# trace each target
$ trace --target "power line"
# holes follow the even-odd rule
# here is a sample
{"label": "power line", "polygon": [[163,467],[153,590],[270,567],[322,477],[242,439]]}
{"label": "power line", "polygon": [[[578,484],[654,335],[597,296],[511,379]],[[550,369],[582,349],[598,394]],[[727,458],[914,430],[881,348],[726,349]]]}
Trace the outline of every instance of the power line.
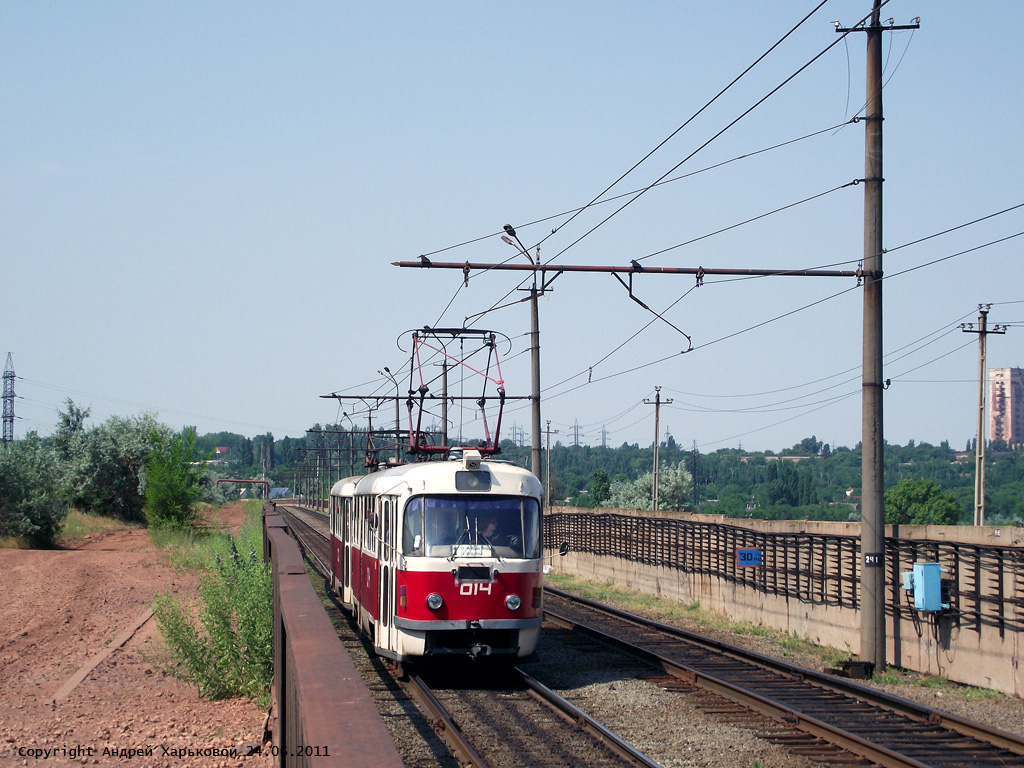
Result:
{"label": "power line", "polygon": [[[595,383],[649,367],[679,356],[685,352],[681,352],[668,355],[626,370],[596,378],[592,377],[592,370],[596,365],[572,375],[549,387],[545,391],[556,388],[584,375],[588,375],[588,381],[563,392],[548,395],[548,400],[576,390],[587,384]],[[701,349],[751,331],[822,303],[836,298],[856,288],[854,287],[837,293],[787,312],[702,344],[694,345],[692,352]],[[1023,207],[1023,203],[1000,211],[887,250],[887,253],[943,235]],[[883,280],[902,275],[908,272],[948,260],[1020,236],[1023,232],[993,241],[892,274],[883,276]],[[627,340],[627,343],[637,336],[638,332]],[[612,351],[618,351],[624,343]]]}
{"label": "power line", "polygon": [[[819,59],[846,36],[847,32],[840,38],[828,45],[774,88],[684,158],[654,182],[660,182],[746,117]],[[578,238],[563,248],[545,263],[550,263],[573,247],[646,193],[654,185],[649,185]],[[780,43],[801,25],[824,4],[824,0],[783,38],[774,47]],[[740,77],[751,69],[773,49],[769,49],[766,53],[746,70]],[[862,19],[861,23],[869,18],[870,14]]]}
{"label": "power line", "polygon": [[[855,118],[772,145],[744,153],[722,161],[657,182],[648,186],[655,188],[680,181],[748,159],[841,129],[856,122]],[[640,192],[648,187],[640,187],[610,197],[602,198],[584,205],[517,225],[517,229],[521,230],[580,212],[590,207],[607,204]],[[492,231],[485,235],[479,236],[451,245],[421,254],[421,258],[434,256],[438,254],[488,240],[501,235],[503,231]]]}
{"label": "power line", "polygon": [[[538,243],[542,244],[559,229],[567,225],[581,213],[602,198],[605,194],[667,143],[720,98],[777,48],[819,10],[828,0],[822,0],[815,8],[721,90],[667,137],[600,193],[590,202]],[[641,190],[630,200],[610,216],[613,216],[649,190],[654,185],[649,185]],[[558,253],[556,258],[593,231],[592,229]],[[662,176],[658,181],[663,180],[683,163],[675,165],[672,170]]]}
{"label": "power line", "polygon": [[813,201],[837,191],[850,187],[858,185],[861,181],[857,179],[828,190],[774,209],[731,225],[649,254],[635,259],[639,262],[700,241],[729,231],[803,204]]}

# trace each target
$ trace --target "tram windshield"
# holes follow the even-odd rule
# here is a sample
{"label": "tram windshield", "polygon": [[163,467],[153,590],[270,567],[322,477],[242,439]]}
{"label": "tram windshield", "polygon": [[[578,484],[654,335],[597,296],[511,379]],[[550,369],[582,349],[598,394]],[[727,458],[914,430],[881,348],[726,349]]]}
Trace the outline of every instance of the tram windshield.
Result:
{"label": "tram windshield", "polygon": [[540,556],[540,522],[539,505],[536,499],[526,497],[470,496],[464,494],[456,496],[422,496],[411,499],[406,506],[403,530],[403,554],[409,556],[452,557],[492,557],[535,558]]}

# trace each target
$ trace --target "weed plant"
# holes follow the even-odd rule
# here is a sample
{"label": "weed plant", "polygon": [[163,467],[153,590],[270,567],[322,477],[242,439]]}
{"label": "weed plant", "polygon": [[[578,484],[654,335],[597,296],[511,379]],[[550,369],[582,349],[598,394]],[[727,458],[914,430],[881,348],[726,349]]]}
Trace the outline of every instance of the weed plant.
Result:
{"label": "weed plant", "polygon": [[594,581],[566,573],[553,573],[544,577],[547,583],[590,599],[605,603],[636,614],[669,624],[690,622],[706,629],[718,629],[740,635],[765,638],[778,646],[782,656],[800,653],[817,656],[827,664],[834,664],[846,656],[842,651],[826,646],[819,646],[788,633],[766,627],[729,619],[715,612],[702,607],[700,601],[685,603],[623,588],[617,585]]}
{"label": "weed plant", "polygon": [[76,509],[71,509],[63,522],[57,544],[67,545],[93,534],[102,534],[136,529],[141,528],[139,524],[126,522],[118,519],[96,513],[83,511]]}
{"label": "weed plant", "polygon": [[179,564],[188,563],[203,569],[198,604],[189,604],[168,593],[159,594],[154,601],[153,611],[165,642],[165,648],[149,661],[168,673],[197,686],[201,696],[212,699],[242,696],[255,700],[261,708],[267,706],[272,675],[272,579],[269,567],[262,561],[262,530],[260,517],[250,512],[238,536],[185,534],[181,531],[164,533],[164,544],[173,550],[172,559]]}

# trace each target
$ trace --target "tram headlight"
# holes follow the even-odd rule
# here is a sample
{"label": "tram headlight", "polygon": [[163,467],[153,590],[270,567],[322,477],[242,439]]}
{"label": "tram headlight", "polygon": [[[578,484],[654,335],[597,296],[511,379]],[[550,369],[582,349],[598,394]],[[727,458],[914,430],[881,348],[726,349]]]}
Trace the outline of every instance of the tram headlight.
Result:
{"label": "tram headlight", "polygon": [[437,593],[431,593],[426,600],[427,607],[431,610],[436,611],[442,607],[444,602],[442,597]]}
{"label": "tram headlight", "polygon": [[522,602],[520,597],[516,594],[512,594],[506,597],[505,602],[506,607],[511,611],[515,611],[519,609]]}

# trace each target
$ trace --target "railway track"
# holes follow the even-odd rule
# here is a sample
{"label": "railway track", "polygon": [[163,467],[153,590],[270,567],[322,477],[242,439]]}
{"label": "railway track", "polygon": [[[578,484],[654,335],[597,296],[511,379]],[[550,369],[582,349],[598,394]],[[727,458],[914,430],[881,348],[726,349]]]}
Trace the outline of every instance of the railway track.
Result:
{"label": "railway track", "polygon": [[[451,685],[451,677],[440,678],[432,685],[416,674],[401,681],[401,686],[427,716],[433,729],[461,764],[481,768],[509,768],[530,765],[540,768],[571,765],[617,768],[621,766],[640,768],[660,768],[659,764],[647,757],[566,700],[521,670],[515,669],[498,678],[496,684],[481,686],[477,682]],[[286,518],[300,544],[317,562],[324,573],[327,557],[326,516],[308,510],[282,506],[278,509]]]}
{"label": "railway track", "polygon": [[326,576],[329,572],[330,553],[329,542],[329,520],[327,515],[295,506],[285,505],[279,505],[275,508],[287,520],[295,538],[306,553],[317,562],[320,570]]}
{"label": "railway track", "polygon": [[[839,678],[803,668],[604,606],[549,587],[545,596],[546,621],[645,660],[658,671],[644,678],[664,689],[695,697],[706,712],[733,722],[745,721],[761,738],[824,764],[951,768],[955,766],[1024,766],[1024,739]],[[456,734],[466,728],[468,745],[483,744],[483,753],[492,760],[495,747],[484,725],[468,725],[483,712],[487,723],[513,707],[512,701],[542,696],[523,679],[497,692],[476,687],[443,689],[441,694],[420,692],[414,679],[407,684],[407,694],[416,700],[459,761],[469,765],[484,765],[463,752]],[[328,517],[312,511],[280,506],[301,545],[326,573]],[[584,715],[566,701],[559,719],[582,725]],[[549,744],[552,754],[562,754],[555,742],[535,733],[534,739]],[[617,754],[609,764],[643,765]],[[434,710],[432,700],[455,711],[446,715]]]}
{"label": "railway track", "polygon": [[462,764],[482,768],[516,768],[527,765],[539,768],[572,766],[660,768],[658,764],[564,699],[519,669],[513,669],[484,687],[475,682],[466,687],[454,685],[446,678],[439,687],[432,687],[420,676],[411,676],[408,681],[412,694],[433,721],[436,730]]}
{"label": "railway track", "polygon": [[[660,667],[666,673],[665,686],[685,691],[700,688],[733,704],[724,711],[736,716],[743,710],[762,715],[872,763],[884,766],[951,768],[955,766],[1024,766],[1024,739],[833,676],[792,665],[605,606],[547,587],[544,610],[548,621],[615,646]],[[805,741],[801,749],[821,749]],[[800,739],[780,734],[783,739]],[[823,751],[820,758],[829,759]]]}

